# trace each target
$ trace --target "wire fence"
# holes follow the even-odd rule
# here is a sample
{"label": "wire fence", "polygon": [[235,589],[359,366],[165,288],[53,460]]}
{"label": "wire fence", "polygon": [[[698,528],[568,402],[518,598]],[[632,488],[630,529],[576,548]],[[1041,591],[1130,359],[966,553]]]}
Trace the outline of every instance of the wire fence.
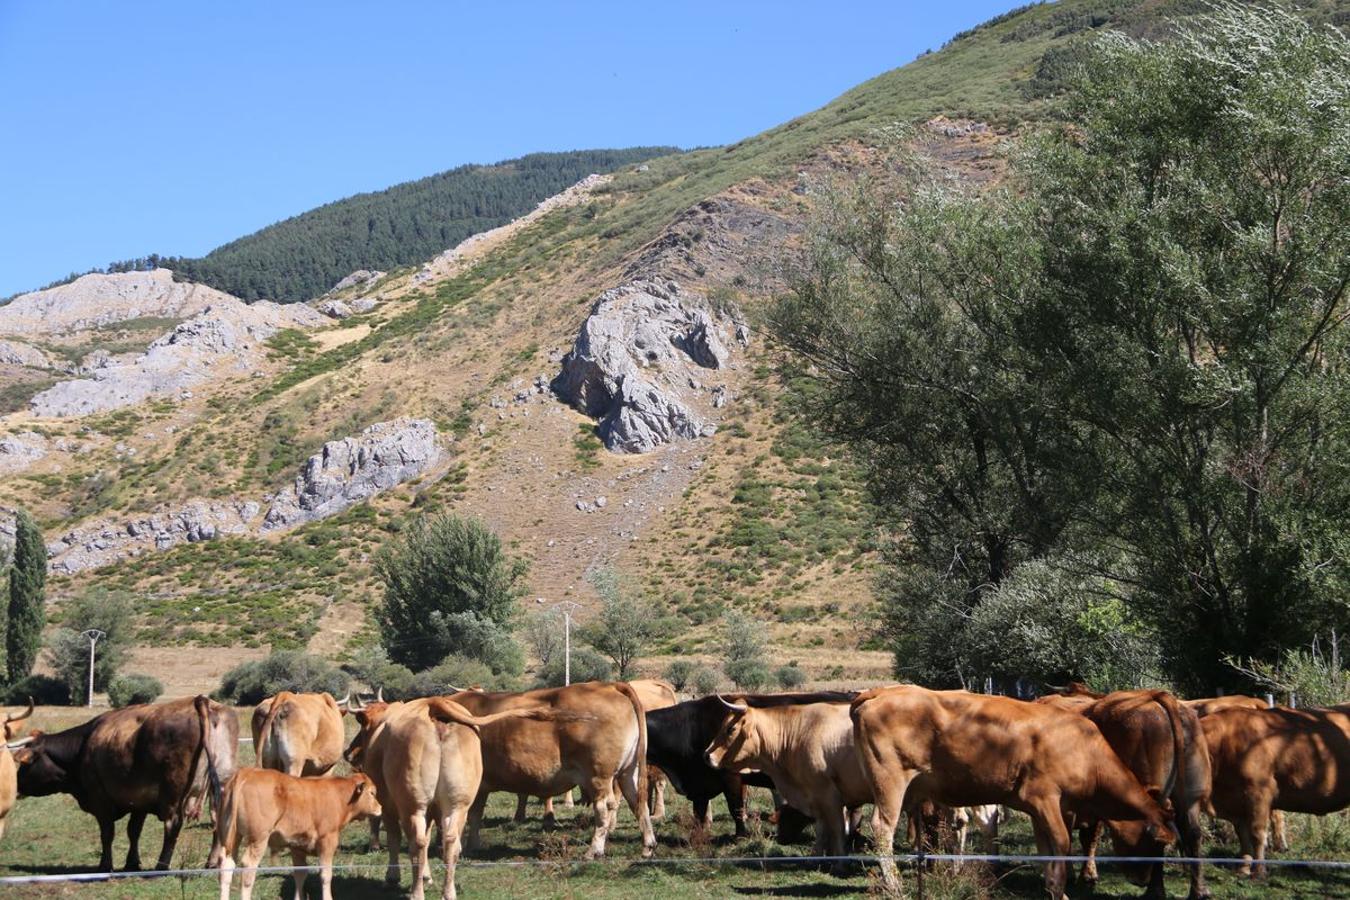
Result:
{"label": "wire fence", "polygon": [[[1100,867],[1128,864],[1238,866],[1254,864],[1253,860],[1236,857],[1193,857],[1048,855],[1030,854],[956,854],[911,852],[886,856],[871,854],[844,856],[807,855],[694,857],[606,858],[591,860],[528,859],[490,860],[461,859],[456,866],[461,869],[515,869],[596,866],[620,867],[705,866],[787,866],[877,863],[885,859],[912,866],[930,863],[977,863],[1011,866],[1061,862],[1078,865],[1092,860]],[[14,885],[101,882],[131,879],[193,878],[218,877],[220,869],[204,867],[162,870],[64,873],[0,876],[0,886]],[[1272,868],[1350,870],[1350,860],[1282,859],[1263,859],[1262,864]],[[253,870],[261,875],[291,875],[298,871],[317,875],[323,868],[317,865],[236,867],[235,874]],[[387,862],[363,862],[359,863],[333,863],[332,872],[388,871],[391,866]],[[432,870],[444,871],[444,863],[434,857],[428,861]],[[411,862],[401,861],[391,867],[408,871],[413,867]]]}

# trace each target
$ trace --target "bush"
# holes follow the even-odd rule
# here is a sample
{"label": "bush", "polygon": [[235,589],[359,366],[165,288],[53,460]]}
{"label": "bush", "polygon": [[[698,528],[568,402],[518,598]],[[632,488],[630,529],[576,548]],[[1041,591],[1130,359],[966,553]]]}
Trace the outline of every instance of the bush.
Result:
{"label": "bush", "polygon": [[771,673],[767,663],[758,659],[744,659],[726,662],[722,668],[738,689],[746,691],[757,691],[768,685],[771,679]]}
{"label": "bush", "polygon": [[700,696],[705,696],[717,692],[720,686],[720,681],[714,671],[705,667],[698,667],[694,672],[691,678],[691,683],[694,693]]}
{"label": "bush", "polygon": [[282,690],[297,692],[327,692],[339,698],[346,693],[348,682],[347,676],[324,660],[300,651],[276,651],[263,660],[246,662],[230,670],[223,676],[220,688],[215,693],[216,699],[234,705],[254,705]]}
{"label": "bush", "polygon": [[774,674],[774,678],[780,687],[786,690],[790,690],[800,687],[806,680],[805,672],[795,663],[790,663],[778,668]]}
{"label": "bush", "polygon": [[698,668],[694,663],[688,660],[676,660],[667,666],[663,673],[663,677],[673,685],[677,691],[683,691]]}
{"label": "bush", "polygon": [[435,667],[416,674],[411,681],[409,692],[412,697],[441,696],[476,687],[488,690],[504,690],[516,687],[513,678],[493,672],[490,667],[478,660],[456,655],[452,655]]}
{"label": "bush", "polygon": [[154,677],[143,674],[118,675],[108,686],[109,701],[114,708],[121,708],[130,705],[152,703],[164,692],[164,685]]}
{"label": "bush", "polygon": [[[571,683],[577,683],[587,681],[606,681],[612,677],[612,669],[609,661],[598,653],[588,648],[573,649],[571,656]],[[564,659],[560,653],[552,663],[541,671],[538,681],[539,687],[556,687],[564,685]]]}
{"label": "bush", "polygon": [[723,671],[740,689],[753,691],[760,689],[769,683],[771,675],[765,656],[765,648],[761,629],[744,614],[738,611],[732,611],[725,616],[723,627],[723,642],[724,652]]}
{"label": "bush", "polygon": [[63,680],[40,674],[33,674],[4,689],[1,702],[5,705],[13,705],[26,704],[30,697],[38,705],[63,706],[72,704],[72,695],[69,685]]}
{"label": "bush", "polygon": [[516,614],[526,564],[504,555],[499,538],[480,522],[449,515],[419,518],[378,554],[374,570],[385,586],[385,599],[375,614],[389,659],[417,670],[435,665],[452,652],[481,659],[498,673],[523,671],[523,655],[507,629]]}

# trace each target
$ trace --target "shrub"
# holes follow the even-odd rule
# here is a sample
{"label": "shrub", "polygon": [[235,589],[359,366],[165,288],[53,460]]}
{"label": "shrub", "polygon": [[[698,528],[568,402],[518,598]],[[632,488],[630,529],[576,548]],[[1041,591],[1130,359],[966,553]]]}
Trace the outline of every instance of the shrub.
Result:
{"label": "shrub", "polygon": [[163,693],[164,685],[154,677],[143,674],[118,675],[108,686],[109,701],[113,707],[120,708],[131,705],[151,703]]}
{"label": "shrub", "polygon": [[694,672],[691,678],[692,689],[698,696],[705,696],[717,692],[720,686],[720,681],[715,672],[707,667],[698,667]]}
{"label": "shrub", "polygon": [[771,673],[767,663],[759,659],[744,659],[726,662],[723,667],[725,673],[739,689],[747,691],[758,691],[770,683]]}
{"label": "shrub", "polygon": [[665,631],[665,625],[656,607],[635,586],[623,579],[611,568],[606,567],[595,571],[590,579],[602,601],[601,609],[598,616],[580,630],[580,637],[612,661],[617,678],[622,680],[632,677],[635,660],[656,639]]}
{"label": "shrub", "polygon": [[417,670],[434,665],[453,652],[481,659],[498,672],[523,670],[523,656],[507,629],[516,613],[526,564],[506,556],[496,535],[480,522],[451,515],[421,516],[377,555],[374,569],[386,588],[384,600],[376,614],[383,644],[391,660]]}
{"label": "shrub", "polygon": [[[611,679],[612,671],[609,661],[595,651],[588,648],[579,648],[572,651],[570,672],[572,684],[587,681],[604,681]],[[564,685],[564,659],[560,653],[550,665],[542,669],[538,681],[539,687],[556,687]]]}
{"label": "shrub", "polygon": [[765,656],[765,648],[761,629],[744,614],[733,610],[724,617],[723,632],[723,672],[742,690],[757,690],[769,683],[771,675]]}
{"label": "shrub", "polygon": [[698,668],[692,661],[682,659],[674,661],[666,667],[662,676],[673,684],[677,691],[683,691]]}
{"label": "shrub", "polygon": [[805,672],[795,663],[790,663],[778,668],[774,674],[774,679],[782,689],[789,690],[800,687],[806,680]]}
{"label": "shrub", "polygon": [[515,687],[514,678],[496,673],[482,661],[452,654],[439,665],[414,675],[408,691],[412,697],[441,696],[476,687],[488,690],[501,690]]}
{"label": "shrub", "polygon": [[89,591],[69,603],[62,611],[63,626],[55,630],[48,638],[47,661],[59,679],[66,684],[71,698],[78,703],[87,701],[89,670],[89,641],[80,633],[89,628],[104,632],[95,647],[94,691],[105,690],[124,661],[132,635],[134,609],[131,597],[124,592],[99,589]]}
{"label": "shrub", "polygon": [[40,674],[33,674],[4,689],[2,701],[4,705],[26,704],[30,698],[38,705],[62,706],[72,704],[72,695],[69,685],[63,680]]}
{"label": "shrub", "polygon": [[300,651],[287,650],[274,652],[265,659],[242,663],[225,673],[215,695],[218,700],[235,705],[254,705],[282,690],[298,692],[327,692],[339,697],[346,693],[348,682],[347,676],[324,660]]}

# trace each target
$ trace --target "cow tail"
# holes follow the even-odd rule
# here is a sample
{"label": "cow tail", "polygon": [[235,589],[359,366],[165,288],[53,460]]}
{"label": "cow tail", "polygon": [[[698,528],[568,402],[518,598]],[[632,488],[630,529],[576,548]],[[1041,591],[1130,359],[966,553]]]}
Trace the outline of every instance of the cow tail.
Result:
{"label": "cow tail", "polygon": [[640,802],[645,805],[648,801],[649,781],[647,758],[647,748],[648,740],[645,710],[635,690],[626,682],[614,682],[621,692],[626,695],[632,706],[636,716],[638,727],[637,761],[638,767],[638,782],[637,789]]}
{"label": "cow tail", "polygon": [[256,760],[256,766],[266,768],[266,750],[271,734],[274,722],[283,704],[282,700],[284,692],[280,692],[273,697],[267,713],[258,735],[258,744],[255,748]]}
{"label": "cow tail", "polygon": [[1160,690],[1152,692],[1151,698],[1162,707],[1168,717],[1173,736],[1174,760],[1174,777],[1166,796],[1170,797],[1174,795],[1184,797],[1186,793],[1186,772],[1187,762],[1185,750],[1186,738],[1179,704],[1174,695],[1169,692]]}
{"label": "cow tail", "polygon": [[207,778],[214,803],[219,801],[219,782],[215,771],[214,758],[209,746],[210,710],[210,700],[202,695],[194,698],[193,706],[197,715],[199,730],[199,742],[194,751],[192,761],[188,773],[188,782],[185,786],[179,802],[178,816],[180,821],[186,821],[189,801],[197,776],[198,769],[205,757]]}

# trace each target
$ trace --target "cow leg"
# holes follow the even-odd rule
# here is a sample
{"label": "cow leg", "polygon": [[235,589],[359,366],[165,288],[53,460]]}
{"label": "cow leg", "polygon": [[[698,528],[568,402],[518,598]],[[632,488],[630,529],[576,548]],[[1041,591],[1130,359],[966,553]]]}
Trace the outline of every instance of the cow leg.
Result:
{"label": "cow leg", "polygon": [[373,816],[368,817],[370,833],[370,837],[368,845],[368,852],[378,852],[381,848],[380,833],[381,817]]}
{"label": "cow leg", "polygon": [[[1268,801],[1259,800],[1253,806],[1250,812],[1249,821],[1250,834],[1248,840],[1254,854],[1254,865],[1251,870],[1251,878],[1256,879],[1266,878],[1267,873],[1265,864],[1266,848],[1268,836],[1268,825],[1271,814]],[[1244,847],[1244,860],[1246,857],[1246,851]]]}
{"label": "cow leg", "polygon": [[127,833],[129,844],[125,865],[125,871],[140,871],[142,866],[139,854],[139,840],[148,814],[141,812],[130,813],[127,826]]}
{"label": "cow leg", "polygon": [[[291,857],[293,868],[292,877],[294,884],[294,900],[305,900],[304,885],[307,878],[307,871],[303,868],[307,862],[306,851],[299,849],[291,848]],[[324,879],[323,900],[331,900],[331,858],[323,864]]]}
{"label": "cow leg", "polygon": [[748,802],[748,786],[738,777],[733,776],[724,783],[724,795],[728,808],[729,813],[733,819],[736,838],[745,837],[749,834],[746,822]]}
{"label": "cow leg", "polygon": [[[1047,856],[1067,856],[1071,848],[1070,835],[1061,813],[1058,798],[1047,798],[1032,804],[1031,812],[1038,853]],[[1045,863],[1044,869],[1047,895],[1053,900],[1064,900],[1067,875],[1067,865],[1060,860]]]}
{"label": "cow leg", "polygon": [[231,885],[235,864],[233,857],[227,853],[223,853],[220,863],[220,873],[219,877],[220,891],[220,900],[229,900],[230,896]]}
{"label": "cow leg", "polygon": [[1277,852],[1288,852],[1289,844],[1287,836],[1285,817],[1282,810],[1272,809],[1269,819],[1269,833],[1271,837],[1271,849]]}
{"label": "cow leg", "polygon": [[543,798],[544,809],[542,821],[542,825],[545,830],[553,830],[556,826],[556,819],[555,806],[553,796]]}
{"label": "cow leg", "polygon": [[517,806],[512,820],[517,823],[522,823],[526,821],[527,815],[527,809],[528,795],[522,793],[517,795]]}
{"label": "cow leg", "polygon": [[617,781],[621,792],[638,821],[643,840],[643,858],[653,856],[656,845],[656,840],[647,803],[647,798],[639,786],[644,767],[639,759],[628,770],[620,772]]}
{"label": "cow leg", "polygon": [[164,836],[161,851],[156,866],[156,870],[166,870],[170,868],[177,841],[183,824],[183,818],[177,815],[173,815],[164,822]]}
{"label": "cow leg", "polygon": [[462,805],[457,805],[448,816],[442,818],[440,824],[443,860],[446,870],[441,900],[456,900],[455,876],[457,861],[461,852],[461,838],[465,824],[467,809]]}
{"label": "cow leg", "polygon": [[[488,795],[487,790],[480,790],[469,809],[467,826],[468,830],[464,848],[472,852],[481,849],[481,826]],[[545,820],[546,824],[550,815],[546,804]]]}
{"label": "cow leg", "polygon": [[665,800],[666,778],[659,768],[648,766],[648,796],[650,816],[654,821],[664,819],[666,805]]}
{"label": "cow leg", "polygon": [[610,798],[612,791],[612,780],[607,778],[592,779],[589,789],[592,800],[595,827],[591,844],[585,856],[588,859],[603,858],[609,829],[609,817],[608,813]]}
{"label": "cow leg", "polygon": [[245,846],[240,853],[240,865],[243,870],[241,874],[241,900],[251,900],[253,888],[258,874],[257,868],[266,851],[267,845],[265,843]]}
{"label": "cow leg", "polygon": [[1085,859],[1082,865],[1080,877],[1083,882],[1088,885],[1095,885],[1099,879],[1099,875],[1096,863],[1097,850],[1103,827],[1101,819],[1090,822],[1085,822],[1079,825],[1078,829],[1082,853]]}
{"label": "cow leg", "polygon": [[[900,823],[906,793],[915,773],[903,771],[893,773],[888,772],[880,779],[868,775],[868,779],[874,786],[875,798],[872,822],[874,840],[882,874],[883,890],[889,895],[900,895],[900,881],[898,868],[893,857],[895,832]],[[869,771],[868,760],[864,756],[864,769]]]}
{"label": "cow leg", "polygon": [[382,820],[384,825],[388,854],[388,862],[385,878],[386,885],[398,885],[400,880],[399,855],[401,840],[401,829],[394,803],[390,802],[383,806]]}
{"label": "cow leg", "polygon": [[101,816],[98,819],[100,832],[101,852],[99,866],[99,871],[106,872],[113,872],[112,847],[114,836],[115,820]]}
{"label": "cow leg", "polygon": [[[1183,816],[1178,817],[1177,822],[1182,851],[1185,856],[1198,859],[1202,856],[1203,829],[1199,804],[1193,802]],[[1190,887],[1189,900],[1199,900],[1211,896],[1204,878],[1202,863],[1189,864]],[[1160,889],[1162,886],[1162,865],[1154,867]]]}
{"label": "cow leg", "polygon": [[424,877],[427,872],[427,861],[429,839],[425,811],[419,810],[404,818],[402,826],[408,838],[409,854],[412,864],[412,891],[409,900],[423,900],[425,882]]}

